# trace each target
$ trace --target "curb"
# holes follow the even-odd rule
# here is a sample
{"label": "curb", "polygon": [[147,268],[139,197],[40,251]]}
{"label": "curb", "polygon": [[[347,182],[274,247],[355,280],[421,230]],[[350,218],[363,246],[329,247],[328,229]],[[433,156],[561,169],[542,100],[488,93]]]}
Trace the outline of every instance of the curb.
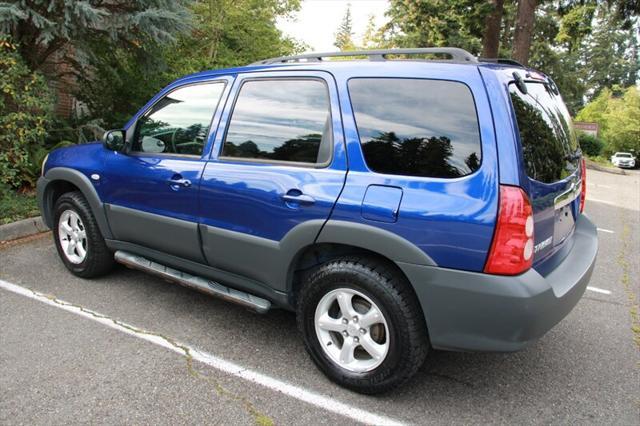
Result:
{"label": "curb", "polygon": [[621,169],[603,166],[599,164],[587,159],[586,162],[586,167],[589,169],[620,175],[626,175],[625,171]]}
{"label": "curb", "polygon": [[48,227],[44,224],[41,216],[36,217],[30,218],[18,221],[3,225],[0,225],[0,242],[8,241],[16,239],[47,231]]}

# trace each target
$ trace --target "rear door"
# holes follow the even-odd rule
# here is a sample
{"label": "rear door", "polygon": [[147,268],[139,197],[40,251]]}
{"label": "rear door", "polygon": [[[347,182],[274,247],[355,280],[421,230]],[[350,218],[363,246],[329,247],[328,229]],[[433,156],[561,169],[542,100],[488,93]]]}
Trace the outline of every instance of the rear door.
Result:
{"label": "rear door", "polygon": [[322,72],[271,72],[240,75],[235,82],[218,130],[211,160],[204,169],[200,191],[200,221],[204,255],[210,265],[285,290],[286,278],[282,274],[294,249],[313,242],[330,213],[343,186],[347,168],[335,81],[330,74]]}
{"label": "rear door", "polygon": [[534,262],[538,262],[560,249],[565,241],[571,236],[579,210],[581,188],[580,153],[569,113],[556,88],[552,81],[526,81],[526,94],[513,83],[509,84],[509,92],[515,114],[525,168],[529,183],[529,193],[533,205],[535,225],[535,253]]}

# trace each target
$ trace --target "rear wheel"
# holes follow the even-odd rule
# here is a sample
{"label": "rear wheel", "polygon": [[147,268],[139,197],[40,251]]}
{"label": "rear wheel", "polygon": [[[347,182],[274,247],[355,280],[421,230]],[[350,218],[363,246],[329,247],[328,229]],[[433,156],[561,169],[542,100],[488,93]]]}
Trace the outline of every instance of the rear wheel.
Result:
{"label": "rear wheel", "polygon": [[59,256],[67,268],[76,275],[85,278],[97,277],[110,271],[114,264],[113,254],[108,249],[101,234],[96,221],[86,200],[79,191],[62,194],[56,202],[54,208],[54,240]]}
{"label": "rear wheel", "polygon": [[358,392],[370,394],[385,392],[400,385],[409,379],[423,364],[428,348],[428,337],[423,314],[413,292],[404,278],[392,268],[374,258],[345,257],[323,264],[310,275],[301,292],[297,310],[298,324],[304,338],[306,348],[316,365],[334,382]]}

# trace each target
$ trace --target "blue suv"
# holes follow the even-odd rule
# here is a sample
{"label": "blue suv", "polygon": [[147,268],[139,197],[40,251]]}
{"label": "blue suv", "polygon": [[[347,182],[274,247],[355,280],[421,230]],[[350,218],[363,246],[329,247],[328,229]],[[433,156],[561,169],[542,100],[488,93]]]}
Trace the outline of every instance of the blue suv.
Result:
{"label": "blue suv", "polygon": [[[554,83],[548,76],[510,61],[480,59],[456,48],[428,48],[303,55],[270,59],[244,67],[203,72],[179,79],[158,93],[122,129],[106,132],[102,142],[55,150],[45,161],[38,185],[39,205],[63,263],[73,273],[86,279],[107,273],[116,261],[263,313],[274,307],[295,311],[305,346],[313,361],[332,380],[358,392],[379,394],[407,381],[421,366],[430,348],[463,351],[516,351],[543,335],[571,311],[583,294],[594,267],[598,245],[595,227],[583,213],[586,183],[585,168],[568,112]],[[351,56],[350,60],[324,60],[335,56]]]}

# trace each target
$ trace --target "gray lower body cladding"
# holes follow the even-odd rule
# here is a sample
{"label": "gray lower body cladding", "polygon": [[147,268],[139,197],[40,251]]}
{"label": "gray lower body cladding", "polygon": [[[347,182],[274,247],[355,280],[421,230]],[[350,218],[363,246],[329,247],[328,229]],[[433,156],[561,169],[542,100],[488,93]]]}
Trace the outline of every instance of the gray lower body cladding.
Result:
{"label": "gray lower body cladding", "polygon": [[403,263],[398,264],[412,283],[425,314],[432,345],[438,349],[473,351],[516,351],[541,337],[565,317],[580,300],[590,279],[595,263],[598,247],[596,227],[582,214],[577,220],[573,238],[573,246],[564,259],[556,268],[543,276],[534,269],[517,276],[500,276]]}

